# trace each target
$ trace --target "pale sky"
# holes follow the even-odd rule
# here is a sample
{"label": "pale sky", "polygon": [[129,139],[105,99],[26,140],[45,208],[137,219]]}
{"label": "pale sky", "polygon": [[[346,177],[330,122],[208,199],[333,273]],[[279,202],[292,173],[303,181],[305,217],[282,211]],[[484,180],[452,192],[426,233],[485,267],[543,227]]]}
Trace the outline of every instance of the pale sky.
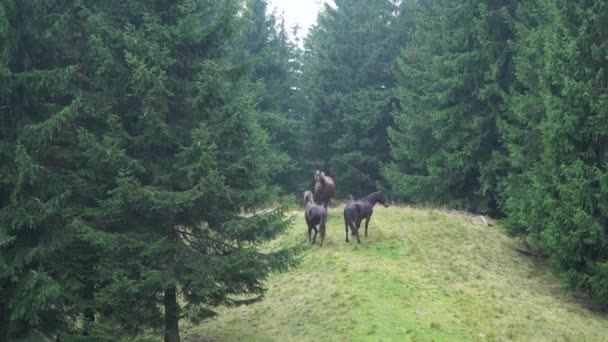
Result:
{"label": "pale sky", "polygon": [[283,13],[286,22],[286,26],[291,32],[291,27],[298,23],[300,27],[299,38],[304,38],[312,25],[316,23],[317,15],[318,11],[323,7],[324,0],[269,0],[269,9],[277,8],[277,14]]}

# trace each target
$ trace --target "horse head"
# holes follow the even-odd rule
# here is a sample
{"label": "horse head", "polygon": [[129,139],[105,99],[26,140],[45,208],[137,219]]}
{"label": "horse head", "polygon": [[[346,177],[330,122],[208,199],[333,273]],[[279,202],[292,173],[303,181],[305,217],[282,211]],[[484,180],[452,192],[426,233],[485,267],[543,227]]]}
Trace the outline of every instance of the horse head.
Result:
{"label": "horse head", "polygon": [[376,197],[376,202],[381,204],[385,207],[387,207],[389,206],[386,199],[385,195],[381,192],[378,192],[378,195]]}
{"label": "horse head", "polygon": [[376,191],[366,196],[364,199],[368,202],[373,206],[378,203],[382,204],[385,208],[389,206],[387,202],[387,200],[384,194],[380,191]]}
{"label": "horse head", "polygon": [[314,174],[314,177],[315,183],[325,184],[325,175],[323,171],[317,170],[316,170]]}
{"label": "horse head", "polygon": [[304,193],[304,197],[303,197],[305,205],[307,206],[314,203],[313,198],[313,193],[310,191],[305,191]]}
{"label": "horse head", "polygon": [[334,195],[335,191],[335,184],[332,178],[325,175],[324,171],[316,170],[314,174],[315,178],[314,187],[313,189],[314,193],[314,201],[318,203],[322,203],[326,209],[330,199]]}

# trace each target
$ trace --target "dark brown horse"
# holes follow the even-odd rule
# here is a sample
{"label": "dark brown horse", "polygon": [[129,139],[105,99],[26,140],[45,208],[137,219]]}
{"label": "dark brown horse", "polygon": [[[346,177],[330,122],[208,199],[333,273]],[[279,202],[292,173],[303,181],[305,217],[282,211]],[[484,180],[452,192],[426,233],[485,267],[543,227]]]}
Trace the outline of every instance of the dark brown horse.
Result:
{"label": "dark brown horse", "polygon": [[[304,202],[306,203],[305,214],[305,218],[308,228],[308,239],[311,243],[311,233],[314,229],[314,236],[312,239],[312,244],[315,244],[316,240],[317,233],[320,233],[320,247],[322,247],[325,236],[327,216],[327,210],[322,206],[316,205],[313,200],[313,193],[307,190],[304,194]],[[317,231],[317,224],[320,227]]]}
{"label": "dark brown horse", "polygon": [[314,175],[315,179],[314,190],[314,199],[317,204],[322,204],[326,209],[330,200],[334,196],[336,187],[334,182],[332,178],[325,175],[323,171],[316,170]]}
{"label": "dark brown horse", "polygon": [[379,191],[370,194],[367,196],[357,201],[347,204],[344,209],[344,218],[345,224],[346,242],[349,242],[348,229],[350,227],[352,235],[356,236],[358,243],[360,243],[359,232],[358,233],[362,220],[365,219],[365,237],[368,237],[368,225],[373,213],[373,208],[376,203],[379,203],[387,207],[385,196]]}

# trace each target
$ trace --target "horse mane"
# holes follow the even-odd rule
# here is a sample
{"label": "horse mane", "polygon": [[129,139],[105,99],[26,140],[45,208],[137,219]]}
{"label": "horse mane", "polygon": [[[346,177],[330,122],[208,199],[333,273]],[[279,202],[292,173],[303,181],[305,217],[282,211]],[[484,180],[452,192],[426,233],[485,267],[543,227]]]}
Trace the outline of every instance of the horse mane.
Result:
{"label": "horse mane", "polygon": [[373,202],[377,202],[378,197],[382,194],[381,191],[375,191],[377,192],[373,192],[366,196],[365,195],[365,199],[371,203],[373,200]]}

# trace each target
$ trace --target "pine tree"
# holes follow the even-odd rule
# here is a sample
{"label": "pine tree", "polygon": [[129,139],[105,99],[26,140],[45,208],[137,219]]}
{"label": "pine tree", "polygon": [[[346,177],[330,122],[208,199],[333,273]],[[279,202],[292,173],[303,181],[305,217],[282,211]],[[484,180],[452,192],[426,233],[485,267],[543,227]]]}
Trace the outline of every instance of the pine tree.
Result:
{"label": "pine tree", "polygon": [[544,213],[538,212],[530,200],[534,198],[528,194],[535,186],[534,175],[537,171],[543,148],[541,126],[546,115],[539,70],[543,68],[545,31],[549,24],[549,16],[542,2],[530,1],[524,1],[518,4],[516,30],[516,37],[514,61],[516,68],[516,82],[509,100],[509,115],[499,122],[501,137],[504,142],[508,152],[508,176],[504,179],[503,196],[505,200],[503,206],[507,218],[510,231],[515,234],[530,234],[537,240],[544,221]]}
{"label": "pine tree", "polygon": [[[77,125],[83,117],[80,106],[82,97],[77,85],[79,53],[77,49],[87,31],[80,19],[78,8],[70,2],[58,0],[45,2],[31,1],[5,1],[0,8],[1,59],[0,66],[1,89],[0,94],[0,173],[0,286],[2,290],[0,297],[0,340],[35,334],[75,333],[80,329],[72,324],[74,320],[82,317],[90,304],[83,292],[93,280],[88,272],[77,274],[78,270],[89,269],[97,251],[76,231],[69,224],[83,205],[81,195],[96,191],[95,187],[80,189],[76,184],[78,159],[68,141],[76,138],[76,130],[62,131],[65,125]],[[64,268],[66,256],[77,261],[74,269],[68,271]],[[60,169],[74,171],[61,173]]]}
{"label": "pine tree", "polygon": [[304,182],[310,178],[301,162],[303,150],[301,107],[298,103],[303,100],[301,92],[297,88],[297,77],[300,68],[299,49],[290,39],[283,19],[274,12],[268,14],[268,5],[266,0],[248,0],[246,4],[241,35],[235,50],[235,54],[241,62],[248,66],[253,89],[258,95],[259,122],[269,135],[273,152],[272,156],[273,160],[272,181],[291,193],[301,191]]}
{"label": "pine tree", "polygon": [[309,158],[315,162],[315,166],[326,171],[336,180],[338,196],[345,196],[349,194],[362,195],[375,189],[380,178],[380,165],[389,159],[387,128],[391,122],[390,111],[393,105],[395,80],[391,72],[391,66],[400,49],[399,7],[391,1],[385,0],[363,1],[339,0],[332,6],[326,5],[324,11],[319,15],[317,26],[313,28],[305,43],[304,63],[302,84],[310,105],[308,123]]}
{"label": "pine tree", "polygon": [[[37,2],[11,2],[4,6],[2,32],[17,42],[3,45],[2,87],[2,159],[13,163],[2,164],[2,208],[0,212],[0,281],[9,294],[1,296],[2,314],[11,322],[1,333],[13,339],[33,331],[59,337],[81,335],[112,340],[164,325],[165,341],[179,341],[179,318],[201,319],[213,315],[213,306],[253,301],[264,293],[263,280],[272,271],[284,269],[293,263],[293,250],[275,250],[262,253],[257,246],[281,233],[288,225],[281,209],[246,216],[241,213],[265,207],[273,192],[267,186],[271,168],[269,140],[258,124],[254,98],[242,68],[233,64],[229,58],[238,27],[239,1],[173,1]],[[242,295],[250,299],[238,301],[231,295]]]}
{"label": "pine tree", "polygon": [[439,203],[480,212],[499,213],[499,177],[505,173],[503,151],[498,132],[498,120],[506,114],[507,91],[514,81],[513,74],[510,41],[513,37],[512,19],[515,8],[514,0],[473,2],[467,1],[420,1],[409,5],[414,17],[413,29],[407,44],[394,70],[399,80],[400,109],[395,114],[395,129],[390,132],[394,162],[383,171],[396,196],[409,201]]}
{"label": "pine tree", "polygon": [[606,231],[608,213],[605,203],[608,198],[607,165],[608,130],[606,112],[608,80],[605,74],[608,64],[605,57],[608,53],[608,33],[605,29],[608,7],[602,1],[576,1],[546,0],[539,2],[525,2],[528,13],[520,13],[521,22],[518,27],[519,41],[517,51],[517,74],[521,87],[514,101],[515,120],[505,127],[505,135],[510,139],[509,149],[514,158],[510,184],[507,188],[509,200],[506,207],[512,232],[531,234],[548,252],[554,265],[560,270],[565,283],[573,288],[586,291],[605,306],[608,302],[608,261]]}

